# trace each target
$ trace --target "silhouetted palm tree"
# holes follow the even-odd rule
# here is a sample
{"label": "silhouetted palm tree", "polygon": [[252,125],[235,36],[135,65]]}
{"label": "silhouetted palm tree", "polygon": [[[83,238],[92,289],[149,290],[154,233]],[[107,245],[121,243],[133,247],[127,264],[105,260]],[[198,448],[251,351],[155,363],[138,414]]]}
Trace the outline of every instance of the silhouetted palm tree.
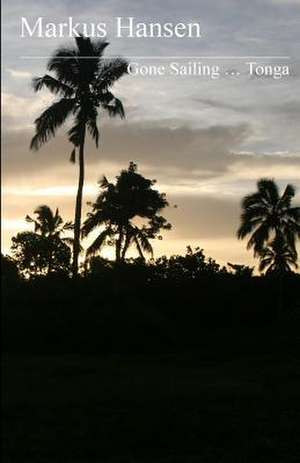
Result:
{"label": "silhouetted palm tree", "polygon": [[131,245],[135,245],[138,252],[139,256],[142,260],[145,260],[145,253],[150,254],[153,258],[153,250],[152,246],[150,242],[151,235],[149,232],[149,227],[145,226],[140,228],[135,225],[129,224],[126,228],[125,238],[123,247],[121,255],[121,260],[124,261],[128,250]]}
{"label": "silhouetted palm tree", "polygon": [[[145,178],[137,172],[137,167],[134,163],[130,163],[128,170],[123,170],[117,178],[116,184],[111,183],[104,177],[99,183],[102,191],[98,196],[95,203],[91,204],[92,209],[82,227],[82,233],[83,237],[88,236],[95,228],[102,227],[101,232],[87,250],[87,256],[95,255],[106,244],[114,245],[116,252],[116,262],[124,261],[128,250],[131,245],[135,245],[141,258],[144,258],[144,252],[152,254],[152,248],[149,239],[161,238],[159,234],[160,230],[166,229],[170,229],[171,225],[165,220],[167,219],[157,214],[168,205],[165,195],[152,188],[155,182]],[[135,219],[146,220],[148,223],[140,225],[134,222]]]}
{"label": "silhouetted palm tree", "polygon": [[27,222],[34,224],[34,228],[35,234],[41,235],[44,239],[42,242],[47,244],[48,266],[48,275],[52,270],[53,254],[55,246],[60,246],[64,243],[71,246],[74,240],[70,238],[60,236],[66,231],[74,229],[72,222],[68,222],[64,223],[62,217],[60,216],[58,208],[53,212],[49,206],[45,205],[41,205],[34,210],[34,214],[38,217],[35,220],[28,215],[25,218]]}
{"label": "silhouetted palm tree", "polygon": [[292,271],[292,267],[297,268],[297,256],[295,252],[291,250],[290,246],[288,244],[285,240],[284,237],[279,235],[266,247],[261,251],[260,256],[261,259],[259,267],[259,271],[263,273],[266,269],[266,273],[274,273],[278,275],[283,275]]}
{"label": "silhouetted palm tree", "polygon": [[262,179],[257,182],[257,192],[247,195],[242,202],[242,207],[241,224],[237,234],[239,239],[244,239],[247,235],[251,235],[247,245],[247,249],[254,248],[254,256],[259,256],[267,243],[279,236],[283,236],[286,243],[290,250],[297,255],[296,250],[296,240],[300,235],[300,207],[291,207],[292,200],[295,195],[295,188],[289,183],[280,197],[278,187],[273,179]]}
{"label": "silhouetted palm tree", "polygon": [[51,137],[55,135],[56,131],[66,120],[69,116],[73,116],[74,124],[68,132],[69,140],[74,146],[70,160],[75,163],[77,149],[79,156],[79,177],[75,211],[74,230],[73,259],[72,270],[75,277],[78,272],[78,260],[80,249],[80,237],[82,202],[84,178],[84,151],[86,132],[88,131],[98,147],[99,133],[97,125],[98,108],[106,110],[111,117],[118,116],[124,118],[125,114],[122,102],[112,94],[110,89],[117,80],[127,72],[127,63],[121,58],[104,60],[102,54],[109,43],[102,41],[92,42],[88,37],[76,37],[76,48],[59,48],[48,62],[47,68],[54,73],[55,77],[47,74],[33,80],[34,91],[38,91],[45,87],[49,89],[53,94],[58,95],[59,99],[46,109],[35,121],[36,133],[31,142],[31,149],[38,149]]}
{"label": "silhouetted palm tree", "polygon": [[99,218],[99,214],[92,218],[98,221],[92,225],[93,220],[89,220],[89,223],[84,223],[83,230],[84,236],[88,234],[88,228],[92,226],[94,228],[103,225],[106,227],[100,233],[93,242],[87,249],[87,257],[90,257],[100,253],[105,245],[114,245],[116,248],[116,261],[120,262],[125,260],[127,252],[130,246],[135,245],[139,255],[144,261],[145,257],[145,253],[149,254],[153,257],[153,249],[149,240],[148,231],[146,227],[139,228],[138,226],[134,226],[130,224],[127,225],[124,234],[120,250],[118,246],[119,234],[119,230],[117,225],[108,220],[104,221],[100,220],[98,223]]}
{"label": "silhouetted palm tree", "polygon": [[26,217],[26,221],[30,223],[34,223],[35,232],[47,237],[56,236],[60,237],[60,236],[64,231],[73,229],[73,223],[69,222],[64,223],[62,217],[60,216],[58,208],[56,210],[54,214],[49,206],[45,205],[41,205],[34,210],[34,214],[38,215],[36,219],[31,218],[28,214]]}

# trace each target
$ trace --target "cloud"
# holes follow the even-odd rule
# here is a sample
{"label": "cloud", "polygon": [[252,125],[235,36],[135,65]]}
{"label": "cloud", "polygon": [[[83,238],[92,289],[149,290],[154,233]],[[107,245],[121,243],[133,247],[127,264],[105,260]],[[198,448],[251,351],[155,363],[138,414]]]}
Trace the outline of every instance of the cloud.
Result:
{"label": "cloud", "polygon": [[237,111],[240,112],[250,108],[248,107],[250,106],[242,105],[237,105],[230,102],[228,102],[220,100],[215,100],[211,98],[200,98],[198,97],[194,99],[202,104],[213,108],[222,109],[233,111]]}
{"label": "cloud", "polygon": [[32,76],[31,72],[18,70],[7,68],[6,70],[10,73],[11,77],[18,79],[26,79],[26,80],[31,78]]}
{"label": "cloud", "polygon": [[[204,129],[192,129],[182,126],[161,126],[157,124],[144,124],[117,123],[104,126],[102,132],[102,141],[101,150],[97,150],[90,141],[87,146],[87,162],[96,165],[99,161],[114,162],[125,167],[131,159],[142,165],[154,168],[159,165],[161,169],[168,169],[169,173],[180,178],[181,172],[189,173],[192,171],[200,177],[210,176],[227,169],[228,159],[232,150],[237,150],[249,133],[248,127],[243,125],[237,126],[215,126]],[[4,142],[4,168],[7,176],[15,175],[17,171],[43,174],[41,173],[50,169],[57,170],[61,164],[66,167],[71,147],[62,134],[50,142],[37,153],[28,151],[29,141],[34,131],[13,132],[7,133]]]}
{"label": "cloud", "polygon": [[[135,162],[148,174],[154,178],[158,177],[161,183],[186,191],[205,192],[203,182],[209,181],[212,189],[212,180],[216,181],[213,188],[218,188],[217,182],[226,181],[227,185],[257,178],[266,174],[290,180],[299,178],[297,174],[300,161],[300,151],[288,152],[277,152],[261,154],[248,152],[244,148],[247,139],[251,134],[251,128],[245,125],[229,126],[213,126],[201,129],[194,129],[169,121],[168,125],[148,123],[135,123],[111,121],[103,124],[101,146],[98,150],[89,140],[86,147],[87,177],[90,183],[95,183],[102,173],[116,172],[118,169],[126,167],[131,160]],[[71,147],[62,129],[56,139],[52,140],[37,152],[29,151],[29,143],[33,133],[32,129],[7,133],[3,142],[3,165],[6,183],[11,184],[17,175],[21,175],[24,183],[28,182],[28,177],[39,186],[44,183],[39,179],[52,178],[54,183],[48,185],[57,188],[76,183],[77,167],[69,163]]]}
{"label": "cloud", "polygon": [[25,127],[33,127],[33,121],[38,115],[49,103],[52,99],[50,95],[45,94],[41,94],[39,98],[31,98],[19,96],[11,93],[3,92],[1,100],[2,110],[2,119],[5,133],[8,127],[10,131],[15,130],[21,131],[21,138]]}

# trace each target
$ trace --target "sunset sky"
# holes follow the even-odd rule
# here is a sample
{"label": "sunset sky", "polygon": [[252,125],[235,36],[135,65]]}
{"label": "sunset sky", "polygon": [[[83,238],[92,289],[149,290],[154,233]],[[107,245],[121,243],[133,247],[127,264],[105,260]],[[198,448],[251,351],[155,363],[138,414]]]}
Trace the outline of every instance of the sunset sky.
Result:
{"label": "sunset sky", "polygon": [[[114,93],[123,101],[126,111],[126,120],[100,118],[101,142],[98,151],[89,140],[86,150],[85,204],[97,195],[97,180],[104,174],[111,180],[132,161],[137,162],[141,174],[157,180],[157,187],[166,193],[171,206],[165,213],[174,228],[154,245],[155,256],[184,252],[187,245],[199,246],[220,263],[253,263],[251,253],[246,250],[246,243],[237,241],[235,236],[239,221],[241,197],[255,189],[256,180],[261,177],[273,177],[282,188],[289,182],[299,188],[295,203],[300,204],[300,55],[300,0],[197,0],[173,1],[85,0],[35,1],[5,0],[3,16],[2,138],[3,156],[2,184],[3,204],[2,214],[4,219],[2,228],[3,252],[9,253],[11,235],[30,227],[23,218],[41,203],[57,207],[66,220],[72,220],[77,182],[77,166],[69,162],[71,148],[66,136],[66,126],[38,152],[29,152],[29,143],[34,132],[33,121],[53,98],[48,92],[32,93],[31,78],[45,74],[47,58],[61,44],[72,44],[72,39],[20,38],[21,17],[34,18],[42,16],[48,21],[62,22],[69,16],[80,22],[111,22],[115,16],[133,16],[141,21],[177,22],[200,21],[203,33],[202,39],[118,39],[110,32],[107,55],[119,55],[143,63],[171,62],[169,57],[179,56],[182,63],[188,62],[190,56],[210,56],[209,60],[199,59],[202,63],[219,64],[227,70],[238,69],[242,74],[238,77],[225,76],[215,80],[195,76],[125,77],[114,87]],[[246,56],[286,57],[274,59],[257,59],[262,64],[290,64],[291,77],[280,79],[250,77],[246,71]],[[162,58],[149,60],[137,57],[157,56]]]}

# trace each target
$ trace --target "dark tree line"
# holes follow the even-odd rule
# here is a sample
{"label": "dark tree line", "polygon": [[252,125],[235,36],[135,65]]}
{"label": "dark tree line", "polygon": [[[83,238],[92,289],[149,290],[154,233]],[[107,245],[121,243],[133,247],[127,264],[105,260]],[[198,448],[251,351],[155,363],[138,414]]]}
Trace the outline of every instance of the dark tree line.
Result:
{"label": "dark tree line", "polygon": [[[162,257],[154,260],[153,250],[151,242],[156,239],[162,239],[162,232],[170,229],[171,225],[161,213],[169,205],[165,194],[159,192],[155,187],[155,181],[146,178],[137,171],[137,166],[131,162],[127,170],[122,170],[113,184],[105,177],[99,181],[100,192],[94,203],[89,203],[90,209],[81,229],[83,239],[93,235],[93,240],[84,253],[81,247],[84,274],[94,268],[97,262],[104,262],[100,254],[106,245],[114,248],[115,264],[132,263],[132,259],[128,259],[128,252],[132,247],[137,251],[138,260],[146,266],[155,265],[157,269],[163,268],[167,276],[170,268],[174,273],[183,262],[197,273],[200,268],[211,273],[229,272],[242,276],[252,276],[253,268],[228,262],[228,268],[222,268],[210,257],[207,261],[200,247],[194,251],[188,246],[186,256]],[[257,191],[245,197],[242,201],[241,224],[237,232],[239,240],[249,236],[247,248],[254,250],[254,256],[259,259],[259,272],[267,274],[288,274],[297,268],[297,241],[300,236],[300,208],[291,204],[296,191],[292,185],[288,185],[281,196],[274,180],[262,179],[257,182]],[[34,232],[21,232],[12,238],[12,257],[21,274],[27,276],[47,275],[60,272],[69,275],[71,271],[71,249],[74,239],[63,234],[73,231],[74,227],[71,222],[64,223],[57,208],[55,213],[46,205],[38,207],[34,212],[37,218],[26,217],[26,221],[34,225]],[[147,254],[151,260],[146,261]]]}
{"label": "dark tree line", "polygon": [[[105,244],[115,248],[115,263],[124,263],[130,247],[135,248],[141,261],[145,261],[145,253],[153,257],[153,252],[151,241],[155,239],[162,239],[161,232],[171,228],[171,224],[161,215],[161,211],[169,205],[165,195],[154,188],[155,181],[146,178],[137,172],[137,166],[131,162],[127,170],[122,170],[115,183],[110,183],[105,177],[99,182],[100,192],[96,199],[95,203],[89,203],[91,209],[81,229],[81,234],[84,239],[95,231],[96,237],[86,250],[84,269],[88,267],[91,258],[100,254]],[[59,273],[71,274],[71,248],[74,241],[73,237],[63,235],[74,230],[73,222],[64,223],[57,208],[54,213],[47,205],[41,205],[34,212],[36,219],[26,215],[26,221],[33,224],[35,230],[18,233],[12,240],[12,257],[21,274],[26,277]],[[83,248],[81,251],[84,258]]]}
{"label": "dark tree line", "polygon": [[[168,199],[154,187],[155,183],[139,174],[135,165],[130,164],[129,168],[121,172],[114,182],[100,181],[100,191],[82,227],[84,237],[90,232],[96,234],[87,250],[81,269],[81,278],[71,279],[71,254],[73,224],[62,220],[58,210],[54,212],[46,206],[37,208],[34,218],[27,216],[27,221],[33,225],[34,231],[20,233],[13,238],[12,257],[2,257],[2,279],[5,303],[4,314],[4,349],[15,352],[72,352],[157,351],[201,347],[202,337],[212,330],[216,333],[221,329],[224,336],[243,336],[244,332],[255,327],[256,332],[264,329],[280,319],[281,325],[287,319],[296,320],[300,313],[300,275],[291,270],[296,264],[296,242],[299,236],[299,208],[292,207],[292,195],[282,203],[269,205],[262,185],[275,185],[273,181],[260,180],[258,191],[242,202],[242,221],[239,236],[250,234],[250,244],[259,259],[263,277],[254,276],[252,267],[231,263],[224,267],[205,254],[203,249],[187,247],[185,254],[152,258],[150,251],[147,261],[145,255],[153,239],[159,239],[161,231],[171,227],[162,214]],[[115,256],[113,261],[100,256],[104,244],[112,246]],[[132,245],[137,251],[137,258],[129,258],[126,253]]]}

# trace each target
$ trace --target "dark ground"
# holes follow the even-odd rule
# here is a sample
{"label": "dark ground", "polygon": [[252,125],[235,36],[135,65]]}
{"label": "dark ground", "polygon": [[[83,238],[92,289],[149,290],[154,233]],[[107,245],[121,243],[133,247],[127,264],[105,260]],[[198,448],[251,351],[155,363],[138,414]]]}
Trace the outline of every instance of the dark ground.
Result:
{"label": "dark ground", "polygon": [[165,277],[148,279],[148,268],[126,267],[121,280],[118,273],[108,271],[74,282],[66,278],[41,278],[22,282],[13,275],[4,279],[5,301],[2,319],[3,367],[3,431],[4,463],[285,463],[300,462],[300,294],[299,275],[291,275],[278,286],[278,279],[237,276],[200,272],[196,277],[189,273],[189,268],[175,266]]}
{"label": "dark ground", "polygon": [[280,325],[264,336],[263,350],[259,348],[260,340],[250,333],[248,338],[234,342],[225,333],[223,338],[217,335],[219,348],[215,349],[203,339],[203,348],[196,351],[177,354],[111,355],[14,355],[4,356],[3,380],[4,424],[3,428],[5,463],[54,463],[58,462],[71,463],[121,462],[126,463],[206,462],[255,463],[275,462],[286,463],[298,462],[300,457],[300,366],[299,355],[300,335],[295,328],[292,333]]}

